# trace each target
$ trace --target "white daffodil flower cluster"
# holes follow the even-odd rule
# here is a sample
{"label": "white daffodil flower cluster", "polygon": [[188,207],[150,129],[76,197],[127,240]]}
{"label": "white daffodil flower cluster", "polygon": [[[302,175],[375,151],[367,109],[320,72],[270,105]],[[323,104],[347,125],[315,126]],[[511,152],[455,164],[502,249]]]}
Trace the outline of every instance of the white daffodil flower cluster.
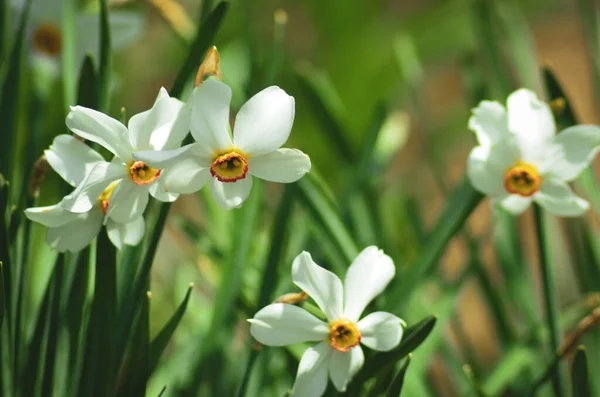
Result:
{"label": "white daffodil flower cluster", "polygon": [[473,111],[473,115],[469,121],[469,128],[474,131],[479,144],[470,153],[467,165],[467,174],[473,186],[479,191],[492,198],[493,203],[497,203],[510,213],[518,215],[535,202],[551,213],[560,216],[580,216],[590,208],[588,202],[574,194],[568,184],[587,168],[600,148],[600,126],[580,125],[568,128],[555,135],[556,127],[550,107],[538,99],[534,93],[525,89],[519,89],[508,97],[506,108],[498,102],[483,101]]}
{"label": "white daffodil flower cluster", "polygon": [[370,246],[363,250],[348,268],[343,285],[336,275],[314,263],[309,253],[303,252],[295,258],[292,267],[292,281],[315,301],[328,319],[323,321],[300,307],[284,303],[271,304],[259,311],[253,318],[248,320],[251,324],[250,332],[260,343],[271,346],[282,346],[305,342],[319,342],[307,349],[301,358],[291,396],[298,397],[319,397],[326,391],[328,373],[337,391],[345,391],[348,383],[365,362],[361,344],[378,351],[389,351],[400,343],[403,333],[404,321],[389,312],[374,312],[361,319],[361,315],[368,304],[384,290],[395,274],[395,267],[392,259],[376,247]]}
{"label": "white daffodil flower cluster", "polygon": [[[208,80],[194,89],[190,108],[178,99],[170,98],[165,89],[161,89],[152,109],[131,117],[127,127],[117,120],[97,111],[79,106],[72,107],[65,123],[78,137],[99,144],[115,156],[108,162],[101,155],[73,136],[63,135],[57,137],[45,155],[50,166],[75,189],[58,204],[46,207],[29,208],[25,212],[28,218],[49,227],[47,241],[50,246],[60,251],[78,251],[88,245],[101,230],[102,224],[106,225],[109,238],[119,250],[125,245],[138,245],[144,233],[144,221],[142,216],[149,199],[148,194],[163,202],[175,201],[180,193],[193,193],[201,189],[205,183],[211,180],[211,191],[217,203],[226,210],[239,207],[248,196],[252,183],[252,175],[266,180],[287,183],[300,179],[311,167],[310,158],[299,150],[279,148],[288,140],[294,117],[294,99],[278,87],[270,87],[258,93],[241,108],[236,118],[235,137],[231,138],[229,131],[229,107],[232,89],[218,81]],[[190,129],[197,143],[178,148]]]}

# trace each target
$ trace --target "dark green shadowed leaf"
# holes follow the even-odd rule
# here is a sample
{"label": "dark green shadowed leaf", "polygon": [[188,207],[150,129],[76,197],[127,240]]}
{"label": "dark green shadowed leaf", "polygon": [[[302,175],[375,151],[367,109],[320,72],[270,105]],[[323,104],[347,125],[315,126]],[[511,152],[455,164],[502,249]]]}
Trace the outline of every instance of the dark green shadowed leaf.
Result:
{"label": "dark green shadowed leaf", "polygon": [[436,316],[428,316],[417,323],[405,329],[402,340],[398,346],[390,351],[375,354],[369,361],[369,365],[364,366],[353,379],[348,388],[348,395],[357,395],[364,382],[371,378],[376,376],[380,371],[389,366],[393,365],[413,351],[426,340],[433,329],[437,320]]}
{"label": "dark green shadowed leaf", "polygon": [[191,283],[182,302],[180,304],[175,312],[161,330],[152,340],[150,346],[150,354],[149,373],[153,372],[163,352],[185,313],[191,294],[194,285]]}
{"label": "dark green shadowed leaf", "polygon": [[185,62],[177,75],[174,83],[171,89],[170,95],[174,97],[179,97],[183,91],[186,83],[199,64],[202,59],[202,55],[213,41],[216,34],[222,22],[229,5],[227,2],[221,1],[201,23],[198,29],[196,37],[190,47],[188,55]]}
{"label": "dark green shadowed leaf", "polygon": [[135,323],[135,325],[125,358],[119,373],[115,393],[117,397],[142,396],[146,395],[146,386],[148,378],[151,372],[149,329],[149,307],[152,296],[149,290],[146,295],[146,299],[142,301]]}
{"label": "dark green shadowed leaf", "polygon": [[386,397],[397,397],[401,395],[402,388],[404,381],[405,375],[411,360],[411,354],[409,354],[404,361],[401,366],[397,374],[390,385],[386,393]]}
{"label": "dark green shadowed leaf", "polygon": [[85,58],[81,70],[78,87],[77,104],[78,105],[94,109],[98,109],[97,78],[93,59],[89,53]]}
{"label": "dark green shadowed leaf", "polygon": [[542,72],[543,80],[547,91],[548,99],[554,114],[557,125],[557,130],[559,131],[565,128],[576,124],[576,120],[571,105],[558,80],[558,79],[549,67],[543,67]]}
{"label": "dark green shadowed leaf", "polygon": [[579,346],[576,351],[575,356],[573,361],[571,377],[572,381],[572,389],[574,397],[590,397],[592,396],[589,383],[589,376],[588,363],[586,351],[583,346]]}
{"label": "dark green shadowed leaf", "polygon": [[116,357],[116,249],[109,240],[105,230],[102,230],[97,238],[96,245],[94,294],[85,357],[83,375],[78,394],[103,397],[114,395],[115,379],[118,368]]}
{"label": "dark green shadowed leaf", "polygon": [[10,255],[9,246],[10,242],[7,222],[8,202],[8,184],[1,173],[0,176],[0,259],[3,263],[4,285],[4,289],[5,293],[4,297],[5,301],[5,306],[7,309],[7,315],[10,315],[11,301],[11,282]]}
{"label": "dark green shadowed leaf", "polygon": [[13,140],[16,135],[16,123],[18,112],[17,108],[19,92],[19,82],[21,74],[24,42],[26,38],[25,32],[30,8],[31,4],[31,0],[27,0],[19,21],[19,25],[8,61],[8,68],[2,86],[2,90],[0,98],[0,132],[0,137],[2,137],[2,143],[0,146],[0,173],[9,177],[12,175],[12,165],[14,150],[13,145]]}
{"label": "dark green shadowed leaf", "polygon": [[3,268],[3,264],[1,260],[0,263],[0,329],[2,329],[3,319],[4,321],[5,303],[5,298],[4,281]]}
{"label": "dark green shadowed leaf", "polygon": [[99,110],[107,111],[108,110],[110,98],[109,97],[111,65],[112,58],[111,49],[111,38],[109,21],[108,0],[100,0],[100,14],[99,12],[100,24],[99,61],[97,90],[98,98],[97,102]]}

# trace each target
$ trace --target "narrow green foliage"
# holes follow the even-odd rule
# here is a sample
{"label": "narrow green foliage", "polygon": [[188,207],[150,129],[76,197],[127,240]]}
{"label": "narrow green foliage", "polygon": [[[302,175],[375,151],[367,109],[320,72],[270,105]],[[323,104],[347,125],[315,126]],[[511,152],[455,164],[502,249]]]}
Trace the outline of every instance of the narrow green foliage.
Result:
{"label": "narrow green foliage", "polygon": [[93,396],[103,397],[114,395],[116,375],[119,368],[117,360],[117,336],[116,327],[117,323],[116,310],[116,249],[108,239],[107,234],[103,231],[98,235],[96,250],[94,296],[86,349],[86,357],[83,375],[83,381],[79,387],[82,394],[93,392]]}
{"label": "narrow green foliage", "polygon": [[0,135],[2,138],[2,144],[0,148],[0,174],[4,175],[10,178],[12,174],[12,166],[14,159],[14,139],[17,135],[16,131],[18,110],[17,105],[19,97],[19,81],[21,77],[23,57],[23,49],[26,37],[26,27],[31,4],[31,0],[27,0],[25,7],[18,24],[18,30],[14,40],[11,52],[8,61],[8,68],[2,84],[2,90],[0,94],[0,122]]}
{"label": "narrow green foliage", "polygon": [[312,69],[297,73],[297,82],[301,93],[310,109],[321,125],[323,130],[330,141],[332,147],[338,150],[338,155],[343,159],[347,161],[352,161],[355,156],[354,151],[341,124],[339,122],[337,117],[341,112],[339,103],[339,99],[330,82],[325,75],[319,73]]}
{"label": "narrow green foliage", "polygon": [[156,366],[163,352],[185,313],[191,294],[193,288],[193,284],[190,285],[183,300],[169,320],[161,330],[152,340],[150,346],[149,368],[149,373],[152,373]]}
{"label": "narrow green foliage", "polygon": [[[551,355],[555,355],[561,342],[560,329],[558,322],[558,308],[556,298],[555,282],[552,269],[550,242],[545,227],[542,210],[536,203],[534,206],[534,214],[536,226],[537,241],[540,258],[540,265],[541,269],[545,316],[550,333],[550,345]],[[551,376],[554,392],[557,397],[561,396],[563,392],[563,382],[559,367],[558,366],[552,370]]]}
{"label": "narrow green foliage", "polygon": [[444,209],[427,240],[422,252],[415,262],[411,264],[405,274],[397,278],[396,286],[390,294],[389,302],[396,308],[393,312],[402,307],[403,303],[414,290],[412,286],[417,285],[425,279],[430,276],[449,242],[462,227],[466,220],[476,208],[484,197],[473,188],[469,181],[465,179],[451,194]]}
{"label": "narrow green foliage", "polygon": [[386,397],[397,397],[401,395],[403,385],[405,376],[412,357],[410,353],[404,361],[401,366],[399,370],[386,392]]}
{"label": "narrow green foliage", "polygon": [[399,345],[390,351],[376,354],[369,359],[369,365],[362,368],[353,379],[348,387],[348,391],[349,395],[356,395],[361,388],[364,382],[373,377],[377,376],[381,370],[389,366],[394,365],[400,360],[419,347],[427,338],[435,326],[437,319],[435,316],[428,316],[417,323],[405,329],[403,337]]}
{"label": "narrow green foliage", "polygon": [[186,60],[176,76],[175,81],[170,92],[170,96],[179,97],[183,91],[186,83],[199,65],[202,59],[202,54],[206,51],[213,41],[226,13],[229,6],[228,2],[222,1],[202,20],[199,26],[196,37],[190,47]]}
{"label": "narrow green foliage", "polygon": [[[321,186],[325,182],[318,180],[314,173],[311,173],[306,176],[295,185],[301,202],[315,220],[331,239],[336,248],[349,265],[358,254],[359,251],[349,231],[348,231],[335,207],[335,204],[329,199]],[[339,274],[343,274],[345,269],[335,269]]]}
{"label": "narrow green foliage", "polygon": [[589,383],[589,375],[587,355],[584,347],[580,346],[576,351],[572,366],[571,378],[572,380],[572,392],[574,397],[592,397],[592,395]]}
{"label": "narrow green foliage", "polygon": [[[75,105],[76,95],[76,80],[72,77],[77,75],[78,70],[81,65],[77,65],[76,52],[76,36],[75,11],[77,4],[77,0],[62,0],[62,52],[61,56],[63,93],[67,112],[70,106]],[[81,79],[80,86],[81,88]]]}
{"label": "narrow green foliage", "polygon": [[79,78],[77,101],[78,105],[94,109],[98,109],[98,82],[92,57],[88,54],[84,60]]}
{"label": "narrow green foliage", "polygon": [[100,110],[108,110],[110,98],[110,76],[112,65],[111,42],[111,37],[109,21],[108,4],[108,0],[98,0],[100,3],[100,11],[99,15],[100,21],[99,63],[98,74],[97,94],[98,96],[97,103]]}
{"label": "narrow green foliage", "polygon": [[0,329],[2,329],[5,311],[5,297],[4,278],[3,263],[4,262],[0,261]]}

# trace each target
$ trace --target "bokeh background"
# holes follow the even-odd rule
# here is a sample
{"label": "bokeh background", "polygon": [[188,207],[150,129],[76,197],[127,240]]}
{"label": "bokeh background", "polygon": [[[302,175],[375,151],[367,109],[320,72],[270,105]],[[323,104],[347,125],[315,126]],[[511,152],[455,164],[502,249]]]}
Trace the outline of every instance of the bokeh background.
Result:
{"label": "bokeh background", "polygon": [[[503,100],[493,71],[502,70],[510,77],[513,87],[526,85],[541,92],[537,66],[549,66],[565,89],[580,123],[599,122],[593,71],[580,5],[586,1],[564,0],[481,1],[471,0],[232,0],[225,21],[214,41],[220,53],[223,81],[234,88],[233,111],[260,89],[275,83],[296,98],[296,119],[288,147],[297,147],[310,155],[315,170],[328,184],[334,198],[349,207],[372,205],[380,222],[369,226],[345,213],[345,219],[361,245],[382,244],[401,269],[414,259],[447,200],[448,191],[462,180],[467,156],[475,141],[466,124],[472,107],[482,98]],[[502,271],[494,245],[495,229],[489,202],[484,200],[463,231],[452,240],[435,274],[423,282],[399,315],[411,323],[432,312],[439,316],[434,335],[415,353],[405,384],[407,396],[459,396],[472,394],[471,372],[489,389],[512,395],[502,380],[528,372],[539,357],[524,347],[531,325],[542,322],[541,293],[531,214],[524,215],[520,222],[519,237],[526,256],[523,265],[511,276]],[[217,210],[204,193],[182,197],[173,206],[152,271],[151,335],[158,332],[183,298],[190,282],[195,283],[188,309],[148,386],[148,396],[157,396],[164,385],[184,384],[197,377],[198,395],[231,396],[245,369],[250,338],[246,318],[255,298],[268,248],[270,225],[282,193],[282,187],[264,183],[264,207],[240,281],[235,313],[228,313],[234,327],[213,362],[204,360],[222,371],[194,367],[211,321],[225,261],[240,226],[230,214]],[[169,87],[184,59],[202,7],[211,7],[215,4],[193,0],[111,0],[111,10],[126,9],[140,14],[145,22],[142,34],[134,43],[114,55],[114,95],[111,102],[113,117],[125,106],[129,116],[151,107],[159,86]],[[581,314],[600,303],[600,297],[590,292],[572,266],[572,256],[559,233],[554,248],[560,307]],[[379,129],[375,165],[366,170],[377,201],[359,203],[345,190],[353,176],[348,174],[355,157],[371,138],[373,128]],[[292,258],[310,241],[320,259],[319,235],[302,209],[296,208],[292,221],[297,231],[286,249],[287,264],[281,264],[279,294],[297,291],[287,280]],[[491,288],[499,296],[514,335],[513,344],[502,344],[502,323],[491,311],[486,295]],[[252,373],[249,395],[283,395],[287,384]],[[276,375],[285,372],[287,357],[270,355],[255,370]],[[489,44],[485,31],[497,34],[492,46],[506,57],[495,65],[484,64]],[[482,264],[482,271],[470,271],[474,259]],[[62,121],[57,117],[48,127],[60,129]],[[587,217],[594,226],[598,215],[591,210]],[[589,335],[590,343],[598,343],[598,331]],[[565,330],[575,325],[575,320],[565,320]],[[600,369],[600,356],[589,359]],[[293,373],[279,378],[291,382]]]}

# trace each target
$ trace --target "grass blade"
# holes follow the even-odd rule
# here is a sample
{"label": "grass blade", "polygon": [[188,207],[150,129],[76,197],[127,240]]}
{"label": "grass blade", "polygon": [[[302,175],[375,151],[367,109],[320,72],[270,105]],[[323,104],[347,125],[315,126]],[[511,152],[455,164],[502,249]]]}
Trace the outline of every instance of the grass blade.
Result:
{"label": "grass blade", "polygon": [[413,351],[426,340],[436,324],[437,318],[434,316],[428,316],[417,323],[405,329],[401,343],[397,347],[390,351],[377,354],[370,359],[368,366],[364,366],[353,379],[348,388],[348,395],[357,395],[364,382],[378,374],[385,366],[393,365]]}
{"label": "grass blade", "polygon": [[151,342],[150,346],[149,369],[149,373],[153,372],[162,354],[173,334],[180,322],[186,310],[191,294],[194,285],[191,283],[182,302],[180,304],[175,312],[161,330],[154,338]]}
{"label": "grass blade", "polygon": [[99,63],[98,74],[98,81],[97,92],[98,98],[97,102],[99,110],[107,111],[109,107],[110,95],[110,75],[112,66],[111,41],[108,6],[108,0],[100,0],[100,11],[99,15],[100,21]]}
{"label": "grass blade", "polygon": [[572,386],[573,396],[580,397],[591,397],[592,395],[589,383],[589,372],[586,351],[583,346],[579,346],[575,354],[572,367]]}
{"label": "grass blade", "polygon": [[386,397],[397,397],[401,395],[401,393],[405,375],[411,360],[411,354],[409,354],[401,366],[397,374],[394,378],[387,391],[386,392]]}
{"label": "grass blade", "polygon": [[8,62],[8,67],[2,87],[0,99],[0,127],[0,134],[3,140],[0,150],[0,173],[10,178],[12,175],[12,169],[14,150],[13,145],[13,139],[16,135],[16,123],[18,112],[17,108],[19,93],[19,84],[22,68],[22,56],[28,17],[31,4],[31,0],[27,0],[19,21],[19,26],[15,38]]}
{"label": "grass blade", "polygon": [[229,6],[227,2],[221,1],[202,22],[198,29],[196,37],[191,45],[187,58],[177,75],[174,83],[169,94],[174,97],[180,97],[188,80],[200,63],[203,55],[213,41],[227,11]]}
{"label": "grass blade", "polygon": [[76,82],[74,78],[77,74],[79,65],[77,65],[76,52],[76,41],[75,12],[77,0],[63,0],[62,5],[62,50],[61,55],[63,92],[65,103],[67,113],[71,106],[75,105],[76,96]]}

